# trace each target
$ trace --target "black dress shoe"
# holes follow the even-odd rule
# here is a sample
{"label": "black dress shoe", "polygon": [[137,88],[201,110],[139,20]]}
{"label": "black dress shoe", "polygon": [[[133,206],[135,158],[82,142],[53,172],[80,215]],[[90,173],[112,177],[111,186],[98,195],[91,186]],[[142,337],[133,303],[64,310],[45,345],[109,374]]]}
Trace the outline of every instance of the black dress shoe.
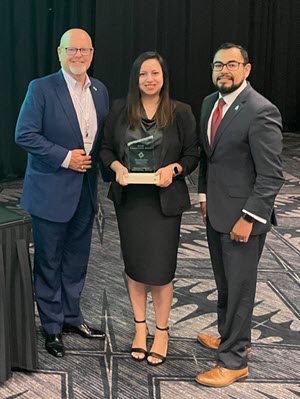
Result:
{"label": "black dress shoe", "polygon": [[97,338],[101,340],[105,340],[106,334],[102,331],[89,327],[85,322],[78,326],[73,326],[65,324],[64,323],[63,330],[61,330],[65,333],[73,333],[78,334],[85,338]]}
{"label": "black dress shoe", "polygon": [[62,335],[60,334],[47,334],[46,337],[45,343],[45,347],[49,354],[50,354],[55,357],[63,357],[65,354],[65,350],[62,339]]}

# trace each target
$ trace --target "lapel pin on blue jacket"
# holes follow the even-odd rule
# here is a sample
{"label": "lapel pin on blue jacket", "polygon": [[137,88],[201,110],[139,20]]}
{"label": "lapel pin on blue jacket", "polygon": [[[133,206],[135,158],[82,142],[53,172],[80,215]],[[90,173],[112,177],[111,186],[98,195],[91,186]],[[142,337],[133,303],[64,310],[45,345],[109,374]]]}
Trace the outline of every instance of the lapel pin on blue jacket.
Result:
{"label": "lapel pin on blue jacket", "polygon": [[235,108],[236,112],[237,110],[238,112],[239,106],[238,104]]}

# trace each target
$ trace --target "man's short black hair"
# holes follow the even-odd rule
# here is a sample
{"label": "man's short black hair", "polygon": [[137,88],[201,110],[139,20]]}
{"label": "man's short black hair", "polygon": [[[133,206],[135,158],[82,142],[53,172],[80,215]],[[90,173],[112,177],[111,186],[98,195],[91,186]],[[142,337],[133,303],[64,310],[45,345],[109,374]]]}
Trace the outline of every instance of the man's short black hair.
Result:
{"label": "man's short black hair", "polygon": [[216,53],[220,50],[235,48],[239,49],[244,60],[245,65],[246,64],[249,63],[249,58],[248,53],[246,49],[240,45],[234,44],[235,43],[226,42],[222,44],[221,44],[217,50],[215,51],[214,56],[215,58]]}

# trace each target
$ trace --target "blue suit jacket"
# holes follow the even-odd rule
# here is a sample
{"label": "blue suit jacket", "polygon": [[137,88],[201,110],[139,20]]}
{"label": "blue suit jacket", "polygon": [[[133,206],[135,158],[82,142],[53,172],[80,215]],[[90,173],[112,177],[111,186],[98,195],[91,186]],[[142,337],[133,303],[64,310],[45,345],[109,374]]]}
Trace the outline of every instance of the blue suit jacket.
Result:
{"label": "blue suit jacket", "polygon": [[[62,72],[60,71],[51,75],[31,81],[18,118],[16,129],[16,143],[28,152],[28,162],[24,182],[24,186],[21,201],[21,206],[34,216],[57,222],[66,222],[70,220],[76,210],[80,197],[84,174],[61,166],[69,150],[78,149],[85,149],[75,109],[64,78]],[[107,89],[100,81],[90,78],[91,82],[90,88],[94,102],[97,115],[98,127],[97,133],[91,154],[93,167],[86,172],[88,179],[92,201],[96,210],[98,168],[97,161],[97,149],[104,120],[108,112],[109,103]]]}

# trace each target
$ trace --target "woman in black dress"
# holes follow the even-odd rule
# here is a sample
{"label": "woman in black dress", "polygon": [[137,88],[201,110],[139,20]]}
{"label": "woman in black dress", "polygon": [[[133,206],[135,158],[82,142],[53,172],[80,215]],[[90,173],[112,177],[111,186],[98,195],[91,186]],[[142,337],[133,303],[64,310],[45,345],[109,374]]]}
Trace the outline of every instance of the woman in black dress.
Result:
{"label": "woman in black dress", "polygon": [[[130,77],[127,100],[118,100],[114,102],[106,122],[101,152],[101,157],[104,164],[115,172],[115,178],[110,187],[108,197],[114,201],[120,235],[121,246],[125,265],[125,271],[128,277],[128,287],[136,324],[136,330],[131,352],[133,358],[140,361],[146,359],[150,365],[160,365],[166,360],[168,345],[168,322],[173,296],[173,280],[176,267],[182,213],[191,206],[185,177],[198,166],[198,152],[194,118],[190,106],[170,99],[168,74],[164,60],[157,52],[147,52],[140,55],[133,64]],[[136,153],[131,152],[133,143],[150,142],[150,151],[143,147],[148,158],[152,159],[153,169],[160,179],[158,184],[126,184],[127,172],[135,169],[132,164],[136,162]],[[147,352],[146,339],[148,332],[146,321],[146,311],[147,293],[150,289],[155,312],[156,326],[153,344],[149,353]],[[145,171],[151,163],[148,159]]]}

